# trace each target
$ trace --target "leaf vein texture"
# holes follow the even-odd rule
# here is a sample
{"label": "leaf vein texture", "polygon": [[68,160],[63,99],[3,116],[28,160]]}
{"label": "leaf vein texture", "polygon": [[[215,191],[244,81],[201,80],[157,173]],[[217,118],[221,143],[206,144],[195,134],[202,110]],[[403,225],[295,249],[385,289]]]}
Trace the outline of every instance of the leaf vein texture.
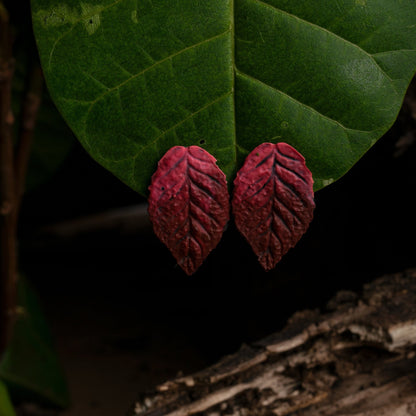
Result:
{"label": "leaf vein texture", "polygon": [[275,91],[277,93],[286,97],[290,100],[301,105],[305,109],[311,111],[315,113],[321,117],[341,127],[343,130],[347,130],[355,132],[370,133],[374,130],[360,130],[352,128],[349,128],[345,126],[339,121],[335,119],[331,118],[324,114],[320,112],[316,109],[298,100],[285,92],[265,83],[264,82],[245,73],[238,69],[237,70],[237,74],[242,77],[252,82],[257,83],[263,85],[271,90]]}
{"label": "leaf vein texture", "polygon": [[[313,182],[311,173],[306,166],[304,157],[292,147],[285,143],[264,143],[252,151],[247,157],[234,182],[234,190],[232,204],[236,226],[250,244],[264,270],[272,269],[286,252],[295,245],[306,231],[312,218],[315,205],[313,198]],[[288,169],[283,165],[284,161],[291,160],[290,172],[295,171],[296,175],[287,176]],[[268,178],[263,185],[258,178]],[[247,189],[253,193],[247,199]],[[304,180],[299,180],[298,176]]]}
{"label": "leaf vein texture", "polygon": [[188,51],[196,48],[228,34],[229,30],[224,32],[207,39],[205,39],[195,44],[191,45],[172,54],[156,62],[150,66],[135,74],[128,78],[122,82],[115,86],[110,88],[98,96],[92,103],[93,106],[97,102],[103,98],[108,94],[122,87],[130,82],[135,79],[145,74],[149,71],[162,64]]}
{"label": "leaf vein texture", "polygon": [[[158,167],[152,178],[152,182],[150,186],[149,205],[148,209],[155,233],[169,249],[183,270],[189,275],[193,274],[201,265],[205,258],[218,245],[229,218],[229,197],[225,176],[216,164],[216,160],[202,148],[195,146],[186,147],[180,146],[175,146],[168,151],[159,162]],[[190,170],[198,173],[197,179],[191,175]]]}
{"label": "leaf vein texture", "polygon": [[333,36],[352,46],[356,48],[362,52],[371,59],[381,72],[385,75],[388,80],[393,81],[391,77],[381,68],[378,62],[374,59],[373,55],[368,52],[359,45],[350,41],[347,39],[325,28],[307,20],[303,19],[298,16],[283,10],[264,1],[260,0],[250,0],[257,3],[262,4],[266,7],[269,7],[279,13],[284,14],[293,18],[307,25],[316,29],[327,33],[331,36]]}
{"label": "leaf vein texture", "polygon": [[61,34],[54,42],[49,55],[48,65],[50,69],[52,57],[58,43],[68,35],[79,23],[92,17],[98,14],[100,14],[105,10],[110,8],[126,0],[115,0],[114,2],[107,5],[99,9],[95,9],[94,12],[82,14],[79,18],[77,18],[71,22],[72,26],[66,31]]}

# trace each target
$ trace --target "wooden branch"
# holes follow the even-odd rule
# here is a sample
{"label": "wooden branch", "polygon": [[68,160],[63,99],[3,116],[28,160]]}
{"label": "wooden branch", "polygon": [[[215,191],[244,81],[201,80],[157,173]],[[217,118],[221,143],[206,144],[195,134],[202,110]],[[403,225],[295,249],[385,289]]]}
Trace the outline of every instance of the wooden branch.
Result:
{"label": "wooden branch", "polygon": [[239,352],[225,358],[215,365],[195,374],[175,379],[158,386],[155,391],[140,398],[128,413],[132,416],[186,416],[197,415],[218,416],[223,415],[246,416],[262,415],[333,416],[351,415],[358,416],[410,416],[416,414],[416,270],[400,274],[383,277],[366,286],[361,296],[351,292],[341,292],[328,303],[328,310],[324,315],[314,311],[304,311],[293,316],[284,330],[250,346],[243,346]]}
{"label": "wooden branch", "polygon": [[147,204],[140,204],[117,208],[94,214],[84,216],[45,226],[40,229],[40,234],[45,234],[50,237],[54,237],[60,240],[65,239],[78,237],[83,234],[88,233],[99,232],[105,230],[118,230],[125,234],[135,234],[153,230],[152,229],[147,210]]}
{"label": "wooden branch", "polygon": [[13,143],[12,126],[14,121],[11,106],[11,93],[14,70],[14,60],[12,56],[12,39],[8,14],[1,2],[0,5],[0,358],[11,336],[15,315],[17,271],[16,266],[16,243],[15,222],[16,208],[13,153]]}

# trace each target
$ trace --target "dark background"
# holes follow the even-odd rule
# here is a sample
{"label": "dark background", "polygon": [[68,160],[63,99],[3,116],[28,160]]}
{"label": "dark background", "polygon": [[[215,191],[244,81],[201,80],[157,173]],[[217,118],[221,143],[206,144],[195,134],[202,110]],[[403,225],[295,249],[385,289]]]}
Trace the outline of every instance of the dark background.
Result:
{"label": "dark background", "polygon": [[69,381],[74,405],[65,415],[121,415],[129,406],[137,393],[153,387],[157,383],[182,371],[187,372],[198,370],[247,343],[280,329],[295,311],[307,308],[325,309],[326,302],[339,290],[358,290],[375,277],[415,266],[416,121],[415,86],[414,82],[397,121],[387,134],[340,180],[317,193],[315,216],[310,228],[299,244],[286,255],[272,272],[263,272],[250,248],[231,223],[219,245],[196,274],[189,278],[178,268],[169,252],[154,236],[149,225],[136,232],[124,227],[83,232],[71,237],[59,237],[45,231],[46,226],[127,206],[146,203],[143,199],[94,162],[77,143],[61,168],[51,180],[25,197],[20,221],[20,267],[35,286],[44,304]]}
{"label": "dark background", "polygon": [[[280,329],[295,311],[308,308],[325,310],[326,302],[339,290],[360,290],[365,283],[376,277],[416,266],[415,246],[416,136],[416,83],[412,82],[404,106],[395,124],[343,178],[317,193],[315,217],[308,231],[297,246],[286,255],[272,272],[263,272],[250,248],[231,223],[221,242],[194,276],[188,277],[178,268],[169,252],[154,236],[149,223],[138,232],[135,225],[86,231],[72,236],[59,236],[49,231],[58,224],[124,207],[146,203],[143,199],[94,162],[77,143],[61,167],[49,181],[26,195],[23,202],[19,230],[19,267],[37,290],[53,332],[58,352],[68,378],[73,404],[62,416],[122,416],[138,394],[181,372],[187,373],[198,370],[235,351],[244,343],[251,342]],[[19,34],[15,46],[22,45],[37,56],[31,30],[29,4],[9,0],[5,3],[11,12]],[[37,415],[44,414],[30,406],[23,414]]]}

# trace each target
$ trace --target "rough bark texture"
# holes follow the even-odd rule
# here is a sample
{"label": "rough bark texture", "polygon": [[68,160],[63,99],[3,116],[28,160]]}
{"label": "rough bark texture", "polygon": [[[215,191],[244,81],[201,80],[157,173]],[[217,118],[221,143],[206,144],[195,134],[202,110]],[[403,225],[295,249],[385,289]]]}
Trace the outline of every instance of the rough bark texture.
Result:
{"label": "rough bark texture", "polygon": [[236,415],[241,416],[261,415],[334,416],[348,415],[361,416],[416,416],[416,269],[404,273],[382,277],[364,287],[362,294],[358,295],[352,292],[340,292],[329,302],[325,314],[314,311],[299,312],[292,317],[284,330],[250,346],[243,346],[239,352],[225,358],[215,365],[198,373],[170,381],[158,386],[155,391],[137,401],[128,414],[134,416]]}

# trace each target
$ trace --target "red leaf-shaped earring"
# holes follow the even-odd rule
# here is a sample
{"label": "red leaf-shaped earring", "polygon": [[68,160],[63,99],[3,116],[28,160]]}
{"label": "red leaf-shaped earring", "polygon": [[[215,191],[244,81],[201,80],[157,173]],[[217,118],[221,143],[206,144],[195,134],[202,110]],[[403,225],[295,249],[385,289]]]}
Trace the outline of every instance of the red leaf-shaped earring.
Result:
{"label": "red leaf-shaped earring", "polygon": [[234,182],[234,190],[232,203],[236,226],[248,241],[265,271],[272,269],[287,251],[296,244],[307,229],[312,219],[315,205],[314,199],[312,174],[306,166],[304,157],[292,147],[285,143],[263,143],[250,153]]}
{"label": "red leaf-shaped earring", "polygon": [[219,242],[222,236],[225,226],[229,219],[229,197],[225,175],[216,164],[216,159],[203,149],[197,146],[191,146],[187,148],[182,146],[175,146],[168,151],[158,163],[158,167],[152,178],[150,187],[149,206],[148,211],[156,234],[160,239],[170,250],[180,266],[189,275],[193,274]]}

